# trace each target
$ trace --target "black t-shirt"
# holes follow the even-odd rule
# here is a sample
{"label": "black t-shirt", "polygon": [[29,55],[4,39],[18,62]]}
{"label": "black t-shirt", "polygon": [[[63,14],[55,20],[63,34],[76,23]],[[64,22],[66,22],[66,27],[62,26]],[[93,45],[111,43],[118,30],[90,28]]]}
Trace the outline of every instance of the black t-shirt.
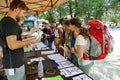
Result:
{"label": "black t-shirt", "polygon": [[[10,50],[8,46],[8,44],[6,48],[3,48],[3,67],[6,68],[17,68],[23,65],[24,63],[24,52],[23,48],[16,49],[14,50]],[[0,24],[2,24],[0,27],[2,27],[2,30],[1,29],[0,31],[2,31],[2,33],[3,34],[0,34],[3,40],[7,43],[6,41],[6,37],[12,35],[16,35],[17,36],[17,40],[22,40],[21,36],[22,30],[21,30],[19,25],[18,24],[13,18],[9,17],[5,17],[2,19]]]}

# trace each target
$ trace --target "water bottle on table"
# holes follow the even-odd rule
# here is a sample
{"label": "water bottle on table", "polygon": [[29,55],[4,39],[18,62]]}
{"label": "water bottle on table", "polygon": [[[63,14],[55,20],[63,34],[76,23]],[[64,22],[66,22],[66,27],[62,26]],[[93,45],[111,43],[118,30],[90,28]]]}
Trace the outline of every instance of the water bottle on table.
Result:
{"label": "water bottle on table", "polygon": [[38,65],[38,76],[40,80],[41,80],[42,77],[43,79],[44,74],[43,67],[42,60],[39,60]]}

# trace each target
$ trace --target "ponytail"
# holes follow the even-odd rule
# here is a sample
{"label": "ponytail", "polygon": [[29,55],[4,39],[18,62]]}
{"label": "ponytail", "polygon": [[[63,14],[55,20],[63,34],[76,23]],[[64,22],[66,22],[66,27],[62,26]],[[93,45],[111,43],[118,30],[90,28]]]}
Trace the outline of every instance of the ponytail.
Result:
{"label": "ponytail", "polygon": [[82,27],[80,29],[80,33],[79,34],[83,36],[85,39],[88,38],[88,30],[86,28]]}

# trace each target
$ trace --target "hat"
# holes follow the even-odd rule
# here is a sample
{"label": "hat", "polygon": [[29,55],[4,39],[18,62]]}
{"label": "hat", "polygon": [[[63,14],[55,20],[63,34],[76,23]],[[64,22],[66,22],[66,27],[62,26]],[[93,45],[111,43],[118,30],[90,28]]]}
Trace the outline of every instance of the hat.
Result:
{"label": "hat", "polygon": [[42,22],[42,24],[48,24],[48,22]]}

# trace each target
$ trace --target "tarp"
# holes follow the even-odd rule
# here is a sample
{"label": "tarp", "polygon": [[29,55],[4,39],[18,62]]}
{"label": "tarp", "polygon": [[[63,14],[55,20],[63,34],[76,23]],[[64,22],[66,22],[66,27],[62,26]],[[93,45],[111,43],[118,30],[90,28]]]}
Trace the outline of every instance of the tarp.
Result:
{"label": "tarp", "polygon": [[[25,2],[29,9],[28,14],[38,14],[50,9],[63,3],[69,0],[22,0]],[[0,14],[5,15],[5,14],[9,9],[10,2],[13,0],[0,0]]]}
{"label": "tarp", "polygon": [[29,17],[24,20],[24,22],[32,22],[38,19],[36,18],[38,17],[33,16],[35,15],[30,15]]}

